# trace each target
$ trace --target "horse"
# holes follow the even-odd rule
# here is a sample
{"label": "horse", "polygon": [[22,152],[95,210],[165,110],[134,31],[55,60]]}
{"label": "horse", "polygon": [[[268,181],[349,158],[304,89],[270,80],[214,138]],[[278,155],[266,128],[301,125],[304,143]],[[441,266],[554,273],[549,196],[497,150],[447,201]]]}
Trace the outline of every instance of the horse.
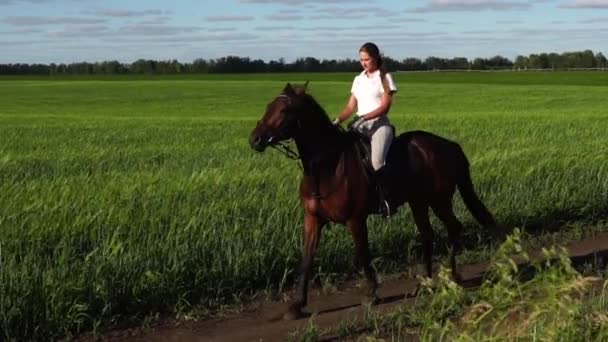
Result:
{"label": "horse", "polygon": [[[290,304],[283,318],[296,319],[303,316],[302,308],[307,305],[308,287],[314,255],[320,241],[322,229],[329,222],[344,224],[348,227],[354,241],[356,256],[356,265],[364,270],[367,286],[362,303],[374,304],[379,301],[377,294],[377,277],[371,262],[368,240],[367,218],[378,206],[378,198],[374,181],[362,159],[357,143],[361,138],[359,134],[347,131],[332,123],[324,110],[310,94],[306,93],[306,87],[291,86],[288,82],[282,92],[267,105],[263,117],[258,121],[249,138],[250,147],[262,153],[268,146],[278,148],[286,141],[293,139],[298,152],[289,151],[301,161],[303,175],[300,182],[299,197],[304,210],[304,242],[299,283],[294,300]],[[479,198],[474,189],[469,170],[469,163],[461,147],[456,143],[425,131],[404,132],[394,138],[386,159],[391,203],[395,208],[408,203],[417,227],[422,236],[423,252],[427,275],[432,278],[433,231],[429,219],[429,207],[448,229],[448,239],[451,245],[450,260],[454,278],[460,279],[456,268],[456,255],[461,249],[460,235],[463,228],[453,211],[453,196],[457,187],[467,208],[481,225],[490,229],[496,226],[494,218]]]}

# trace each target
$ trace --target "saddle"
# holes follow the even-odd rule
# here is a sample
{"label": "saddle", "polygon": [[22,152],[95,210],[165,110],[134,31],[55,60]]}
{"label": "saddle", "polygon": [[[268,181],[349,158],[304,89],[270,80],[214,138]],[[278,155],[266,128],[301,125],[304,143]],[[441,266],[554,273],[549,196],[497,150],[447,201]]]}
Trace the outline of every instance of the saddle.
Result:
{"label": "saddle", "polygon": [[[349,128],[347,132],[350,138],[353,143],[355,150],[362,164],[368,178],[368,180],[373,180],[374,178],[375,171],[372,164],[371,157],[371,141],[370,137],[354,129],[349,124]],[[390,126],[393,132],[393,136],[395,136],[395,128],[392,124]]]}
{"label": "saddle", "polygon": [[[377,171],[373,167],[371,160],[371,146],[370,137],[354,129],[350,128],[348,132],[354,147],[355,152],[358,156],[358,160],[362,163],[364,174],[368,182],[376,194],[376,198],[381,202],[385,200],[389,200],[390,196],[388,196],[388,187],[386,183],[386,179],[382,180],[381,178],[386,178],[386,166]],[[380,210],[378,206],[372,206],[371,211],[373,213],[381,214]],[[390,211],[393,211],[392,206],[389,201]],[[394,137],[395,128],[391,125],[393,132]],[[383,176],[378,173],[382,171]]]}
{"label": "saddle", "polygon": [[358,156],[358,160],[362,163],[363,169],[365,170],[365,174],[368,180],[373,180],[374,170],[371,160],[371,142],[370,137],[357,131],[353,130],[349,130],[348,133],[350,137],[354,147],[355,151]]}

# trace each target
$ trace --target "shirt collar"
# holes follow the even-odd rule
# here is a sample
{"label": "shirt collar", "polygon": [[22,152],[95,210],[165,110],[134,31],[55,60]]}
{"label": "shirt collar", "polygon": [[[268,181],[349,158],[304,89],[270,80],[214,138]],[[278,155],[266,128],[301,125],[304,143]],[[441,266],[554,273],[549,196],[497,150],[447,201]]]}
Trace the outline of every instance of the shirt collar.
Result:
{"label": "shirt collar", "polygon": [[[371,73],[369,78],[373,78],[377,77],[380,73],[380,69],[377,69],[377,70]],[[360,75],[367,77],[368,75],[365,70],[363,70]]]}

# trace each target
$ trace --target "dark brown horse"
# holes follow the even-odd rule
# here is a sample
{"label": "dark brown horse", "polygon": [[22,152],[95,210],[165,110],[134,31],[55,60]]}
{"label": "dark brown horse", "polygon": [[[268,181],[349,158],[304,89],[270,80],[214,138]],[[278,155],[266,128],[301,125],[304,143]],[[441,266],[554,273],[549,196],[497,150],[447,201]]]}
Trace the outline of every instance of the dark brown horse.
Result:
{"label": "dark brown horse", "polygon": [[[287,318],[301,317],[301,310],[307,303],[308,285],[315,251],[319,243],[322,229],[327,222],[346,223],[354,240],[359,267],[363,267],[368,286],[366,300],[376,302],[377,277],[372,266],[368,244],[367,217],[377,206],[377,197],[374,182],[363,163],[355,145],[358,135],[333,125],[324,110],[303,88],[294,88],[288,83],[282,93],[268,104],[264,115],[250,135],[250,146],[260,152],[285,140],[294,139],[303,167],[303,175],[300,186],[300,199],[305,211],[304,220],[305,238],[300,281],[297,297],[288,309]],[[475,193],[469,172],[469,162],[458,144],[427,132],[416,131],[404,133],[394,139],[388,154],[386,164],[390,186],[390,196],[393,206],[399,206],[408,202],[412,211],[415,222],[422,236],[427,274],[432,275],[433,232],[429,219],[429,206],[446,226],[451,246],[450,258],[453,273],[457,277],[455,255],[460,249],[461,224],[454,214],[452,204],[453,195],[457,186],[469,211],[485,227],[495,227],[494,219]]]}

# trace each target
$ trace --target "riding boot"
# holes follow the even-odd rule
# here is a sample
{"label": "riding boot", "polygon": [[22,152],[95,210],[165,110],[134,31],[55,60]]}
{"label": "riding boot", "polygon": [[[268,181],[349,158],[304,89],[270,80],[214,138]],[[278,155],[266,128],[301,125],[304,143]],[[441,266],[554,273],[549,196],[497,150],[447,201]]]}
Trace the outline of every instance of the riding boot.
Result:
{"label": "riding boot", "polygon": [[390,204],[390,197],[388,192],[389,186],[389,181],[386,167],[384,166],[379,169],[375,171],[375,175],[377,188],[379,208],[378,211],[380,215],[384,218],[389,218],[391,215],[393,210]]}

